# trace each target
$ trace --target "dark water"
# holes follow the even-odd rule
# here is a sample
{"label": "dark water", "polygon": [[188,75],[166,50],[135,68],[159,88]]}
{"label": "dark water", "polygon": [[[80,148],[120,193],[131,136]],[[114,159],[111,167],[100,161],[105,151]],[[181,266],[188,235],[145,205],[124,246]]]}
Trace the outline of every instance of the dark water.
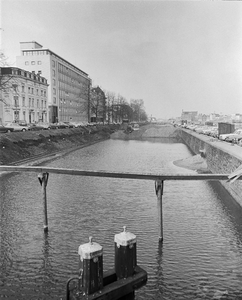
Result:
{"label": "dark water", "polygon": [[[124,225],[137,236],[137,246],[138,264],[148,272],[148,284],[136,292],[136,299],[242,299],[242,211],[232,204],[230,196],[216,183],[188,181],[175,181],[165,182],[163,201],[164,227],[164,244],[159,246],[158,239],[157,204],[153,182],[147,181],[56,175],[50,174],[47,190],[48,204],[49,232],[47,236],[43,232],[43,214],[41,188],[35,173],[19,173],[0,176],[0,298],[13,299],[65,299],[65,285],[68,278],[77,274],[79,257],[77,252],[79,245],[86,243],[89,236],[104,247],[104,269],[108,270],[114,266],[114,235],[122,231]],[[196,173],[173,165],[172,161],[192,156],[186,146],[180,143],[155,141],[118,141],[109,140],[77,151],[52,162],[47,166],[95,170],[146,173]]]}

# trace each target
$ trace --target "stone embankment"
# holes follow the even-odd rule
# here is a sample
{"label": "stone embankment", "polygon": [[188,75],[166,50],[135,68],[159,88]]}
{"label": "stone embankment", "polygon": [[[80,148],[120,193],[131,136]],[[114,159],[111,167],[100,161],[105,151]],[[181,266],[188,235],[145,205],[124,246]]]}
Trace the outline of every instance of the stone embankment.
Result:
{"label": "stone embankment", "polygon": [[108,139],[113,132],[119,128],[119,125],[98,125],[100,126],[95,126],[84,128],[58,129],[37,131],[15,132],[0,134],[0,164],[5,165],[24,159],[43,154],[51,154],[56,152],[86,145],[88,146],[91,143],[103,140]]}
{"label": "stone embankment", "polygon": [[[205,135],[202,135],[192,131],[184,129],[179,129],[179,135],[183,141],[191,150],[196,156],[202,155],[205,159],[208,169],[211,173],[216,174],[230,174],[235,171],[238,167],[242,166],[242,149],[240,146],[231,144],[218,139],[209,137]],[[242,208],[242,200],[241,196],[242,192],[242,180],[238,180],[233,183],[229,183],[221,180],[221,183],[225,188],[233,197]]]}
{"label": "stone embankment", "polygon": [[153,138],[173,138],[177,137],[176,127],[175,129],[174,126],[168,124],[160,125],[153,124],[149,124],[147,125],[140,126],[139,130],[134,131],[130,133],[125,133],[124,130],[119,130],[111,135],[112,140],[113,139],[132,140],[140,139]]}

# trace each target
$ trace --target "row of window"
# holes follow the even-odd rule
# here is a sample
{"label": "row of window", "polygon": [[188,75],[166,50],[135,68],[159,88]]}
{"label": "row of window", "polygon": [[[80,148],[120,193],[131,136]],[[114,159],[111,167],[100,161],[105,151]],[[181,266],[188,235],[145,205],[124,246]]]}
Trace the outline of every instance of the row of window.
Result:
{"label": "row of window", "polygon": [[[47,101],[45,101],[37,99],[36,102],[36,107],[42,109],[46,109],[47,107]],[[18,96],[14,96],[14,105],[15,107],[19,107],[20,106],[20,102]],[[28,106],[31,107],[35,107],[35,99],[33,98],[29,98],[28,102]],[[22,107],[26,107],[26,101],[25,97],[22,97]]]}
{"label": "row of window", "polygon": [[34,65],[36,64],[40,65],[43,63],[40,61],[36,61],[38,62],[34,61],[30,61],[32,62],[26,61],[25,60],[25,65],[31,65],[29,64]]}
{"label": "row of window", "polygon": [[[30,87],[28,87],[28,93],[30,94],[34,94],[34,88]],[[46,97],[46,90],[42,90],[41,88],[40,93],[40,95]],[[22,85],[22,92],[25,93],[25,87],[26,86]],[[36,95],[39,95],[39,89],[36,89]]]}
{"label": "row of window", "polygon": [[49,53],[49,51],[41,50],[29,51],[29,50],[27,51],[22,51],[23,56],[36,55],[48,55]]}
{"label": "row of window", "polygon": [[34,73],[27,72],[23,70],[13,69],[11,73],[14,75],[18,75],[23,76],[27,78],[33,79],[34,80],[39,81],[43,83],[47,84],[47,80],[44,78],[39,76]]}

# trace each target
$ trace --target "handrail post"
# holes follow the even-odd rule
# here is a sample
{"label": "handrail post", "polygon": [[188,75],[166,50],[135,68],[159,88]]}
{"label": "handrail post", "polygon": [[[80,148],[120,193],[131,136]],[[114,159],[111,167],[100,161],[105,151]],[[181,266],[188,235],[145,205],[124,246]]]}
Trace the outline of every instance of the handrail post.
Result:
{"label": "handrail post", "polygon": [[162,180],[158,180],[156,181],[155,182],[155,189],[157,197],[157,203],[158,215],[158,219],[159,225],[158,223],[159,229],[159,241],[162,242],[163,242],[163,218],[162,201],[163,191],[164,185],[164,181]]}
{"label": "handrail post", "polygon": [[47,197],[46,188],[48,181],[49,173],[45,172],[47,173],[40,173],[38,176],[39,181],[41,186],[42,186],[43,202],[44,221],[44,232],[47,232],[48,230],[48,225],[47,208]]}

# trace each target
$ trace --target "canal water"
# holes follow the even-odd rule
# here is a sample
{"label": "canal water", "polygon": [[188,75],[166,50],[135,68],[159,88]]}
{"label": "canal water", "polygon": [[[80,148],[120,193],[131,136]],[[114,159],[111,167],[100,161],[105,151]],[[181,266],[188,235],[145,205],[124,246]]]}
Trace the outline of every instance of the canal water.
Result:
{"label": "canal water", "polygon": [[[89,236],[104,247],[104,269],[108,270],[114,266],[114,235],[121,232],[124,225],[137,236],[137,246],[138,264],[148,272],[148,284],[136,292],[135,299],[242,299],[242,214],[240,209],[233,204],[233,200],[219,184],[200,181],[173,181],[165,182],[163,201],[164,227],[164,243],[158,244],[158,226],[157,203],[154,182],[128,179],[114,179],[50,174],[47,187],[49,230],[48,234],[43,234],[43,214],[41,189],[36,173],[17,173],[0,176],[0,298],[9,299],[65,299],[65,285],[68,278],[77,274],[79,258],[77,250],[80,245],[88,242]],[[74,152],[51,162],[48,166],[53,167],[122,172],[164,174],[194,174],[195,172],[178,167],[173,164],[174,160],[186,158],[192,155],[184,144],[170,140],[157,140],[131,141],[108,140]]]}

